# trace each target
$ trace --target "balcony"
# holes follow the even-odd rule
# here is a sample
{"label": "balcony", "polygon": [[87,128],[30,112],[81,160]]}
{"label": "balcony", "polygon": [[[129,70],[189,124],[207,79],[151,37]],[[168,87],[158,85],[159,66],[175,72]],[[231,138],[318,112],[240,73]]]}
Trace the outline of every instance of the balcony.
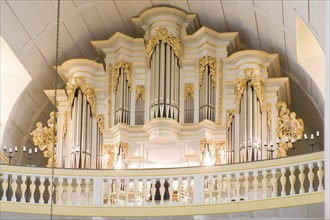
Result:
{"label": "balcony", "polygon": [[[299,156],[240,164],[234,164],[217,166],[162,169],[125,170],[88,170],[54,169],[54,215],[75,216],[114,216],[118,217],[147,216],[173,216],[215,214],[252,211],[313,204],[324,202],[323,170],[324,158],[324,152],[318,152]],[[52,170],[48,168],[14,166],[6,165],[1,165],[0,185],[1,211],[30,214],[40,214],[45,215],[49,214],[52,174]]]}

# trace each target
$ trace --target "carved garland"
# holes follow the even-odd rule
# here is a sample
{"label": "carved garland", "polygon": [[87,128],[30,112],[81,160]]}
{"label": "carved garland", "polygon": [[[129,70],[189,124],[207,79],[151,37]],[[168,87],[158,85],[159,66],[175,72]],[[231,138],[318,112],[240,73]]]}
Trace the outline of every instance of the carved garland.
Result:
{"label": "carved garland", "polygon": [[240,108],[240,104],[244,90],[246,86],[249,81],[251,82],[252,86],[256,92],[257,98],[259,99],[261,112],[264,108],[264,80],[262,77],[255,73],[255,69],[251,68],[249,68],[244,70],[244,74],[242,77],[236,78],[233,82],[236,88],[237,112]]}
{"label": "carved garland", "polygon": [[278,149],[278,157],[283,157],[287,156],[286,151],[290,148],[292,148],[292,143],[290,142],[286,142],[287,137],[290,141],[293,138],[295,140],[302,137],[304,129],[304,124],[302,119],[297,119],[296,116],[295,112],[290,112],[290,111],[287,107],[286,103],[282,102],[278,102],[277,105],[278,114],[277,119],[277,128],[276,130],[277,136],[280,140],[279,146]]}
{"label": "carved garland", "polygon": [[132,89],[132,64],[124,61],[125,60],[120,60],[117,64],[116,62],[114,69],[115,67],[114,84],[114,93],[118,92],[117,91],[118,83],[119,83],[120,69],[122,68],[124,72],[125,75],[126,73],[126,78],[128,82],[128,86],[130,90],[131,93]]}
{"label": "carved garland", "polygon": [[201,87],[203,78],[206,67],[209,66],[210,69],[209,72],[211,76],[212,81],[212,85],[215,89],[216,87],[216,59],[212,57],[206,56],[201,59],[200,59],[199,63],[199,67],[198,76],[199,77],[198,86],[199,90]]}
{"label": "carved garland", "polygon": [[67,133],[67,128],[68,116],[68,112],[66,111],[63,112],[63,118],[64,116],[63,120],[62,135],[62,136],[64,139]]}
{"label": "carved garland", "polygon": [[165,28],[162,27],[157,29],[155,34],[146,44],[146,55],[148,64],[150,64],[150,60],[156,45],[162,42],[169,44],[177,57],[178,57],[179,61],[181,58],[183,49],[181,41],[179,39],[172,35],[168,34],[168,32],[166,28]]}
{"label": "carved garland", "polygon": [[186,100],[189,95],[194,99],[194,87],[193,83],[186,83],[185,85],[184,96],[184,100]]}
{"label": "carved garland", "polygon": [[101,133],[103,133],[104,127],[104,115],[102,114],[98,114],[97,117],[97,121],[98,127]]}
{"label": "carved garland", "polygon": [[[33,142],[35,146],[40,147],[38,148],[42,151],[45,158],[48,158],[48,162],[46,166],[48,167],[52,167],[53,161],[54,159],[54,166],[56,166],[56,149],[54,153],[53,152],[53,145],[57,146],[56,145],[57,141],[57,128],[58,124],[54,124],[54,115],[57,119],[58,117],[58,112],[54,113],[54,111],[53,110],[50,114],[50,118],[47,122],[47,126],[43,127],[41,122],[37,122],[36,126],[37,128],[29,134],[33,137]],[[56,134],[54,137],[54,128],[55,127]]]}
{"label": "carved garland", "polygon": [[228,130],[233,121],[234,115],[234,109],[227,109],[226,116],[226,130]]}
{"label": "carved garland", "polygon": [[109,73],[108,76],[108,128],[112,127],[111,126],[111,111],[112,107],[111,109],[112,95],[112,65],[110,64],[108,68]]}
{"label": "carved garland", "polygon": [[218,123],[221,127],[222,123],[222,112],[223,102],[222,104],[223,98],[223,64],[221,59],[220,58],[219,67],[219,102],[218,119]]}
{"label": "carved garland", "polygon": [[75,91],[79,88],[80,88],[82,92],[86,97],[87,100],[91,107],[91,111],[94,117],[96,113],[96,95],[94,90],[91,85],[87,83],[85,77],[73,77],[69,78],[66,88],[66,91],[68,95],[68,100],[71,106],[74,99]]}
{"label": "carved garland", "polygon": [[271,103],[267,103],[267,127],[269,131],[271,131],[272,125],[272,105]]}
{"label": "carved garland", "polygon": [[137,101],[140,96],[141,96],[141,97],[143,101],[145,100],[144,91],[144,86],[142,85],[137,85],[136,88],[135,101]]}

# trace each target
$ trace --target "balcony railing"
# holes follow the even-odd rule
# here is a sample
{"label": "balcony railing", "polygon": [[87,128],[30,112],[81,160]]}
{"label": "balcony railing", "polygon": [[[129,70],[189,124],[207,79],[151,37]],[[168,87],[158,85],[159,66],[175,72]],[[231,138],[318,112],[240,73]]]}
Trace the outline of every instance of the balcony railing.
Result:
{"label": "balcony railing", "polygon": [[[149,207],[153,209],[163,207],[173,208],[178,207],[197,207],[215,205],[226,205],[240,206],[244,203],[263,201],[264,205],[271,202],[277,201],[277,205],[270,205],[269,208],[282,207],[286,205],[280,199],[296,198],[292,205],[310,204],[323,201],[323,179],[324,175],[323,168],[324,159],[322,152],[306,155],[248,163],[206,167],[199,167],[164,169],[132,170],[86,170],[54,169],[54,175],[55,191],[53,197],[55,208],[68,207],[75,208],[79,207],[106,208],[126,207],[133,212],[119,214],[123,215],[144,216],[136,207],[145,208]],[[20,204],[37,204],[43,206],[50,204],[51,178],[51,169],[47,168],[27,167],[1,165],[0,194],[2,211],[13,211],[15,206],[16,212],[21,212],[16,206]],[[214,213],[227,212],[220,209]],[[116,211],[108,214],[115,215]],[[227,209],[228,213],[234,209]],[[44,215],[48,211],[41,211]],[[204,210],[200,214],[208,212]]]}

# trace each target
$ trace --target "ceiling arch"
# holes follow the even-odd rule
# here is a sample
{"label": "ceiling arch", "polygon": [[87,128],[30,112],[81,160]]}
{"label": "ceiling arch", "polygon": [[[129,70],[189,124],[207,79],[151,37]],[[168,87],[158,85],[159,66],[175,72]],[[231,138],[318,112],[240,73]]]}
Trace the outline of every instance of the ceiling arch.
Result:
{"label": "ceiling arch", "polygon": [[[324,100],[320,88],[298,62],[296,50],[296,18],[297,14],[306,23],[316,38],[323,51],[325,51],[327,35],[325,26],[329,25],[325,15],[329,13],[326,1],[255,1],[251,0],[237,1],[226,1],[222,0],[204,1],[189,0],[185,1],[159,0],[128,1],[120,0],[107,1],[99,0],[67,0],[62,2],[61,14],[60,47],[60,63],[73,58],[86,58],[102,62],[102,60],[92,46],[90,41],[108,39],[116,32],[121,32],[133,37],[141,37],[139,33],[133,26],[130,18],[137,16],[146,9],[158,6],[166,6],[178,8],[188,13],[194,13],[198,15],[201,25],[206,26],[220,32],[239,32],[242,48],[262,50],[271,53],[279,53],[282,70],[282,74],[291,77],[292,108],[300,117],[304,118],[306,126],[311,130],[323,129]],[[13,145],[33,145],[29,132],[34,129],[36,121],[46,122],[53,107],[42,90],[53,88],[53,74],[52,67],[55,63],[56,12],[57,2],[53,0],[43,0],[15,1],[7,0],[1,2],[1,34],[32,77],[32,80],[16,103],[7,123],[2,144]]]}

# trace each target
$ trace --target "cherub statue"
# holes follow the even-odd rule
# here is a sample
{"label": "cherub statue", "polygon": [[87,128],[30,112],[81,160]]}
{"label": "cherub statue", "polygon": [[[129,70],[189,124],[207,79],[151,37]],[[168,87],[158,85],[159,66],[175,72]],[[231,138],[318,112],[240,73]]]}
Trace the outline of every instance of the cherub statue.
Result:
{"label": "cherub statue", "polygon": [[45,144],[45,136],[46,134],[43,127],[42,128],[42,123],[40,122],[39,121],[36,125],[37,128],[29,134],[33,136],[33,141],[35,146],[38,146],[41,150],[45,150],[46,145]]}

